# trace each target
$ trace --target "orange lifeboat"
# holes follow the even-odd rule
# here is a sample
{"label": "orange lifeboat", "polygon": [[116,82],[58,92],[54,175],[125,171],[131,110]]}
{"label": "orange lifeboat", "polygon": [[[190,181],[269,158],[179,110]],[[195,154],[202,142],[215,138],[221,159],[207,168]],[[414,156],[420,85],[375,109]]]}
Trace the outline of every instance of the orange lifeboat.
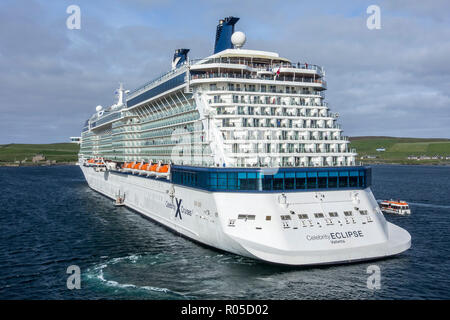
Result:
{"label": "orange lifeboat", "polygon": [[169,166],[167,165],[162,165],[164,166],[160,166],[158,169],[158,172],[163,173],[167,173],[169,168]]}
{"label": "orange lifeboat", "polygon": [[154,164],[150,167],[150,171],[156,172],[157,170],[158,164]]}
{"label": "orange lifeboat", "polygon": [[135,163],[137,164],[133,164],[135,165],[131,168],[135,169],[139,169],[139,167],[143,164],[141,163]]}
{"label": "orange lifeboat", "polygon": [[131,169],[133,167],[134,163],[135,162],[131,163],[128,163],[126,167],[126,168],[130,168]]}
{"label": "orange lifeboat", "polygon": [[149,165],[150,164],[145,163],[141,166],[140,170],[147,170],[147,169]]}
{"label": "orange lifeboat", "polygon": [[122,169],[127,167],[128,163],[126,162],[122,165],[121,169],[122,167]]}

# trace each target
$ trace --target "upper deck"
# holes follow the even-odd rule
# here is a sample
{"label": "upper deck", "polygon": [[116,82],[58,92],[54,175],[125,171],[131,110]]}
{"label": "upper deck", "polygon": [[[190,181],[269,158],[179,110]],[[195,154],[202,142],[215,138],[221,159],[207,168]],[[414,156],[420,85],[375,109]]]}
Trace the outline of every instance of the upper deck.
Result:
{"label": "upper deck", "polygon": [[294,63],[274,52],[242,49],[242,43],[233,47],[218,45],[221,49],[206,58],[191,60],[186,56],[190,49],[176,49],[171,70],[127,94],[121,107],[97,112],[83,129],[83,153],[99,155],[119,161],[147,161],[201,166],[238,167],[274,167],[279,166],[294,167],[351,166],[355,164],[355,151],[349,148],[348,141],[337,121],[337,114],[330,112],[328,104],[324,100],[327,86],[323,67],[307,63]]}

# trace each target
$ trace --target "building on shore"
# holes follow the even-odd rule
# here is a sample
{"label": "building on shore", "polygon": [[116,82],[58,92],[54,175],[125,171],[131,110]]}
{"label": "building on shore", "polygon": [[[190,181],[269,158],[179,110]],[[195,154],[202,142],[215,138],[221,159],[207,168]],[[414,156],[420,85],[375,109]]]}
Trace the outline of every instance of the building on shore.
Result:
{"label": "building on shore", "polygon": [[36,154],[38,155],[33,156],[32,161],[33,163],[37,163],[41,161],[45,161],[46,159],[46,157],[45,156],[41,154]]}

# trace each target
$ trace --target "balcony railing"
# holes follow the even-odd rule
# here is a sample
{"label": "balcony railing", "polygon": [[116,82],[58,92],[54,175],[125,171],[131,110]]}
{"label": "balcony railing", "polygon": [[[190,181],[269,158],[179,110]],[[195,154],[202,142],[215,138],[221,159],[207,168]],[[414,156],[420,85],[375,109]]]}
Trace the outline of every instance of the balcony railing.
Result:
{"label": "balcony railing", "polygon": [[203,62],[200,64],[225,64],[244,65],[255,70],[260,71],[267,71],[271,72],[276,71],[280,68],[290,68],[300,70],[298,71],[309,70],[316,71],[321,74],[324,74],[324,68],[320,66],[312,64],[304,63],[296,62],[298,63],[287,63],[289,62],[281,63],[266,64],[262,63],[252,63],[249,59],[245,59],[221,57],[222,58],[213,58],[203,61],[203,59],[198,59],[190,60],[190,64],[193,65],[197,64],[201,61]]}
{"label": "balcony railing", "polygon": [[[242,79],[264,80],[281,81],[291,82],[308,83],[314,83],[321,84],[325,89],[327,86],[326,80],[301,77],[293,77],[279,76],[275,78],[274,76],[258,75],[247,74],[229,73],[205,73],[203,74],[190,74],[190,80],[205,79],[223,78]],[[275,93],[274,91],[271,92]]]}

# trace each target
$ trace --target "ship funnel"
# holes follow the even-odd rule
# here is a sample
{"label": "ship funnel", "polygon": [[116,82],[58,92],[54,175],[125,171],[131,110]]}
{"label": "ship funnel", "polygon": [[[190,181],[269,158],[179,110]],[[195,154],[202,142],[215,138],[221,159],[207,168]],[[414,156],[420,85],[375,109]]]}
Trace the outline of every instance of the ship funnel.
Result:
{"label": "ship funnel", "polygon": [[231,41],[231,37],[234,32],[234,28],[239,18],[230,16],[223,19],[219,20],[219,24],[217,26],[216,36],[215,40],[214,53],[215,54],[224,50],[233,48],[233,45]]}
{"label": "ship funnel", "polygon": [[174,55],[172,62],[172,70],[176,68],[184,62],[187,61],[187,56],[190,49],[176,49]]}

